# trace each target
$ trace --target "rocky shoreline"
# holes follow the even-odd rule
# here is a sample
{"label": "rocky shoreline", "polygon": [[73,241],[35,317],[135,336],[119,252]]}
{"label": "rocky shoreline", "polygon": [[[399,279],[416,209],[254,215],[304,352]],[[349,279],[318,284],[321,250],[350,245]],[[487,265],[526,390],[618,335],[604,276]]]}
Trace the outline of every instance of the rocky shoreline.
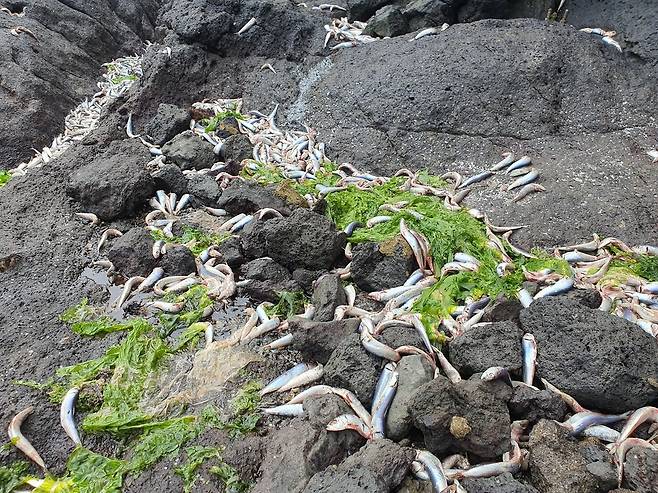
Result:
{"label": "rocky shoreline", "polygon": [[[589,492],[658,491],[658,453],[654,435],[658,401],[657,188],[650,155],[655,146],[655,55],[643,10],[608,2],[598,10],[585,1],[569,2],[567,23],[540,20],[554,2],[485,6],[486,2],[352,2],[334,7],[286,2],[208,2],[195,0],[108,6],[4,2],[0,22],[15,64],[0,70],[13,89],[0,103],[7,116],[0,156],[12,176],[0,190],[3,232],[0,242],[0,327],[5,345],[1,374],[3,423],[31,405],[34,409],[20,429],[48,466],[49,479],[12,444],[0,454],[0,491],[348,491]],[[69,389],[76,389],[75,425],[84,445],[76,447],[60,424],[60,403]],[[96,99],[67,116],[64,137],[52,141],[67,111],[94,92],[95,66],[108,62]],[[568,24],[617,30],[622,53]],[[262,388],[298,365],[298,382],[282,393]],[[43,66],[26,60],[56,60],[51,69],[77,78],[48,85]],[[66,26],[90,15],[101,25],[66,37]],[[524,181],[541,184],[516,202]],[[8,32],[17,23],[34,34]],[[414,39],[422,29],[437,26],[436,32]],[[29,162],[31,146],[43,149]]]}

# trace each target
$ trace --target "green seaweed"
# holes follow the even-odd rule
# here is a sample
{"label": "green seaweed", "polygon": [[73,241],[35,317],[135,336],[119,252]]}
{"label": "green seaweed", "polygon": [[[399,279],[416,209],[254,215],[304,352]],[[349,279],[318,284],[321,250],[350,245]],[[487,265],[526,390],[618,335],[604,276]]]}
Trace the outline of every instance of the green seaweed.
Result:
{"label": "green seaweed", "polygon": [[213,466],[210,470],[211,473],[216,475],[222,482],[227,493],[247,493],[251,487],[251,484],[242,480],[234,468],[226,464],[223,464],[219,466]]}
{"label": "green seaweed", "polygon": [[198,469],[206,460],[214,458],[221,458],[220,451],[217,447],[207,447],[196,445],[194,446],[186,447],[187,461],[183,466],[181,466],[175,469],[174,472],[183,479],[184,489],[184,493],[190,493],[198,477],[197,472]]}
{"label": "green seaweed", "polygon": [[11,180],[12,176],[9,172],[3,169],[0,169],[0,187],[4,186],[5,185]]}
{"label": "green seaweed", "polygon": [[29,467],[27,463],[23,461],[16,461],[7,466],[0,466],[0,493],[9,493],[14,490],[18,486],[24,484],[23,478],[27,475]]}
{"label": "green seaweed", "polygon": [[304,312],[305,306],[309,301],[308,297],[301,291],[295,291],[291,292],[284,291],[276,293],[279,299],[277,303],[270,307],[266,308],[267,314],[272,317],[278,317],[281,319],[288,319],[303,312]]}
{"label": "green seaweed", "polygon": [[114,84],[120,84],[121,82],[128,81],[134,81],[138,80],[138,79],[137,75],[133,74],[128,74],[130,75],[125,75],[117,76],[112,78],[111,81]]}
{"label": "green seaweed", "polygon": [[182,332],[178,337],[176,343],[173,348],[172,351],[176,352],[189,347],[195,347],[199,340],[200,335],[204,333],[206,328],[206,323],[196,322],[191,325],[182,331]]}
{"label": "green seaweed", "polygon": [[[160,335],[165,337],[175,331],[187,328],[191,325],[201,320],[204,309],[213,304],[213,300],[207,296],[207,287],[200,285],[195,285],[184,293],[180,294],[169,294],[164,297],[165,301],[178,303],[184,302],[183,310],[176,314],[160,314],[158,318],[161,326]],[[183,346],[175,348],[178,350]]]}
{"label": "green seaweed", "polygon": [[248,434],[256,428],[260,418],[260,414],[257,409],[261,399],[259,392],[263,385],[258,381],[250,381],[243,386],[238,392],[236,396],[231,400],[232,416],[230,420],[225,422],[220,423],[219,428],[228,430],[231,437],[235,437]]}
{"label": "green seaweed", "polygon": [[652,282],[658,281],[658,256],[639,255],[635,263],[631,265],[631,270],[638,276]]}
{"label": "green seaweed", "polygon": [[105,309],[97,307],[89,306],[87,298],[83,298],[79,304],[69,308],[62,313],[59,318],[61,321],[71,325],[71,329],[78,334],[89,336],[102,335],[113,332],[128,330],[135,327],[137,324],[148,323],[142,319],[134,319],[122,322],[117,321],[103,314]]}
{"label": "green seaweed", "polygon": [[82,447],[77,447],[69,457],[67,464],[68,473],[79,493],[120,493],[125,472],[125,467],[126,463],[122,460],[109,458],[91,451]]}
{"label": "green seaweed", "polygon": [[216,130],[220,123],[227,119],[232,118],[239,120],[245,120],[248,118],[242,114],[234,108],[218,113],[210,118],[203,119],[201,123],[205,128],[205,132],[212,132]]}
{"label": "green seaweed", "polygon": [[256,170],[252,169],[245,165],[239,174],[244,178],[252,180],[262,185],[274,184],[284,182],[289,183],[293,189],[303,196],[307,194],[317,195],[318,191],[315,185],[335,186],[340,179],[340,177],[333,173],[337,168],[335,164],[327,161],[322,164],[322,169],[314,173],[315,180],[293,180],[286,177],[281,168],[276,166],[251,160],[250,162],[259,166]]}
{"label": "green seaweed", "polygon": [[175,236],[171,238],[167,236],[160,230],[155,230],[151,231],[151,235],[154,240],[163,240],[168,243],[173,243],[182,244],[188,247],[193,254],[197,256],[206,249],[211,246],[218,246],[230,237],[230,233],[226,232],[221,234],[211,233],[206,233],[198,229],[187,226],[183,226],[183,234],[179,236]]}

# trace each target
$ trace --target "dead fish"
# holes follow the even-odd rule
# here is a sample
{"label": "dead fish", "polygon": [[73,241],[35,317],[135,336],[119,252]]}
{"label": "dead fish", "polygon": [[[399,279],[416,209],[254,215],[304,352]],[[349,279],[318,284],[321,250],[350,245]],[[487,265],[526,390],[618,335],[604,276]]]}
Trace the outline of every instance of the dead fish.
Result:
{"label": "dead fish", "polygon": [[600,39],[603,43],[613,47],[619,52],[622,53],[623,51],[621,45],[615,40],[608,36],[604,36]]}
{"label": "dead fish", "polygon": [[179,313],[183,309],[185,304],[184,302],[172,303],[160,301],[148,302],[147,306],[163,311],[167,313]]}
{"label": "dead fish", "polygon": [[512,380],[508,370],[504,367],[491,367],[484,371],[481,376],[481,380],[488,381],[501,380],[511,386],[512,386]]}
{"label": "dead fish", "polygon": [[370,219],[366,222],[366,226],[367,228],[371,228],[378,224],[392,220],[392,216],[380,215],[382,216],[376,216]]}
{"label": "dead fish", "polygon": [[152,253],[153,257],[157,259],[161,256],[163,248],[165,245],[165,241],[163,240],[158,240],[156,241],[155,241],[152,247]]}
{"label": "dead fish", "polygon": [[623,481],[623,477],[625,458],[627,451],[634,447],[645,447],[654,450],[658,450],[658,447],[657,447],[648,441],[638,438],[626,438],[614,449],[615,457],[615,462],[617,463],[618,471],[618,484],[620,487]]}
{"label": "dead fish", "polygon": [[658,150],[649,150],[651,151],[647,151],[647,155],[652,158],[652,163],[654,163],[658,162]]}
{"label": "dead fish", "polygon": [[377,401],[373,401],[372,418],[372,432],[373,438],[383,438],[384,436],[386,417],[388,410],[396,393],[398,381],[398,373],[394,370],[390,375],[384,387],[381,392]]}
{"label": "dead fish", "polygon": [[21,431],[21,426],[23,422],[33,411],[33,407],[30,406],[25,409],[14,416],[10,423],[8,430],[8,435],[12,444],[15,446],[29,458],[45,471],[46,467],[45,463],[34,447],[32,445],[23,435]]}
{"label": "dead fish", "polygon": [[583,262],[592,262],[598,260],[598,257],[594,255],[590,255],[583,252],[576,250],[566,252],[562,255],[563,259],[570,263]]}
{"label": "dead fish", "polygon": [[306,385],[317,380],[321,379],[324,372],[324,368],[322,364],[318,364],[317,366],[313,367],[298,375],[294,377],[278,389],[277,388],[277,392],[282,392]]}
{"label": "dead fish", "polygon": [[358,416],[351,414],[345,414],[337,417],[327,424],[326,430],[331,431],[338,431],[351,430],[355,431],[368,440],[372,438],[372,430]]}
{"label": "dead fish", "polygon": [[513,153],[511,152],[505,152],[501,155],[505,158],[499,162],[495,165],[490,168],[491,171],[499,171],[503,169],[508,167],[514,160],[515,158]]}
{"label": "dead fish", "polygon": [[60,423],[66,433],[76,445],[82,445],[74,420],[75,404],[80,389],[77,387],[73,387],[67,391],[62,401],[60,409]]}
{"label": "dead fish", "polygon": [[100,219],[95,214],[91,213],[75,213],[75,215],[83,219],[90,221],[92,225],[95,225],[100,224]]}
{"label": "dead fish", "polygon": [[209,213],[214,216],[220,217],[225,216],[227,215],[227,211],[223,209],[213,208],[204,206],[204,209]]}
{"label": "dead fish", "polygon": [[440,350],[435,350],[435,353],[439,362],[439,365],[448,379],[454,384],[459,383],[462,379],[459,373],[443,354]]}
{"label": "dead fish", "polygon": [[145,278],[141,276],[135,276],[128,279],[125,284],[123,290],[121,294],[115,303],[115,308],[120,308],[123,304],[128,298],[133,288],[137,285],[145,280]]}
{"label": "dead fish", "polygon": [[506,473],[514,474],[520,470],[524,456],[517,442],[512,442],[512,452],[508,461],[478,465],[466,470],[457,472],[455,476],[456,479],[467,478],[483,478],[497,476]]}
{"label": "dead fish", "polygon": [[625,413],[618,415],[608,415],[590,411],[585,411],[573,415],[566,421],[559,424],[564,428],[568,429],[571,436],[576,436],[581,434],[583,430],[592,425],[614,423],[626,419],[630,413]]}
{"label": "dead fish", "polygon": [[271,64],[267,63],[265,64],[263,64],[260,68],[261,71],[265,69],[268,69],[275,74],[277,73],[274,68],[273,68]]}
{"label": "dead fish", "polygon": [[132,113],[129,113],[126,126],[126,133],[129,138],[136,138],[140,137],[140,135],[134,133],[132,119]]}
{"label": "dead fish", "polygon": [[625,440],[643,423],[649,421],[658,422],[658,408],[650,406],[637,409],[629,418],[627,422],[621,430],[619,439],[617,441],[617,445],[618,445]]}
{"label": "dead fish", "polygon": [[562,278],[554,284],[545,288],[544,288],[534,295],[534,299],[536,299],[547,296],[554,296],[569,291],[573,287],[574,283],[573,278]]}
{"label": "dead fish", "polygon": [[302,416],[304,413],[303,404],[286,404],[278,406],[269,408],[264,408],[263,411],[264,413],[272,415],[287,416]]}
{"label": "dead fish", "polygon": [[369,352],[377,356],[396,362],[400,360],[400,354],[398,353],[392,348],[374,338],[370,332],[365,329],[361,329],[361,342],[364,348]]}
{"label": "dead fish", "polygon": [[119,237],[123,235],[124,234],[120,231],[116,229],[106,229],[102,234],[97,246],[97,253],[100,253],[100,250],[107,240],[108,238],[113,237]]}
{"label": "dead fish", "polygon": [[330,48],[333,51],[357,46],[359,44],[355,41],[350,41],[346,42],[343,42],[336,45]]}
{"label": "dead fish", "polygon": [[533,254],[519,248],[513,245],[510,240],[510,237],[513,233],[513,231],[507,231],[507,232],[502,235],[502,236],[507,242],[511,250],[515,253],[524,257],[533,259],[538,257]]}
{"label": "dead fish", "polygon": [[11,29],[10,30],[11,34],[18,37],[21,33],[23,33],[27,34],[33,38],[33,39],[38,40],[37,36],[31,31],[27,28],[23,26],[17,26]]}
{"label": "dead fish", "polygon": [[246,32],[247,31],[256,24],[257,21],[255,17],[252,17],[236,34],[236,35],[240,35]]}
{"label": "dead fish", "polygon": [[533,384],[535,372],[537,355],[537,346],[536,341],[533,335],[529,333],[525,333],[522,339],[523,374],[523,382],[531,387]]}
{"label": "dead fish", "polygon": [[156,282],[160,280],[164,274],[164,270],[160,267],[155,267],[152,271],[139,285],[136,290],[136,292],[140,292],[144,290],[148,289],[154,286]]}
{"label": "dead fish", "polygon": [[438,458],[428,451],[422,450],[418,450],[416,453],[416,461],[420,462],[423,465],[435,492],[443,492],[448,486],[447,478],[441,462]]}
{"label": "dead fish", "polygon": [[598,235],[594,234],[593,236],[593,240],[586,242],[574,245],[563,247],[558,248],[559,251],[566,251],[577,250],[587,252],[592,251],[596,251],[599,247],[600,239]]}
{"label": "dead fish", "polygon": [[288,401],[287,404],[303,403],[306,398],[311,396],[324,395],[334,393],[334,388],[330,386],[326,385],[315,385],[303,391]]}
{"label": "dead fish", "polygon": [[440,28],[435,27],[431,27],[431,28],[424,29],[414,36],[414,38],[408,41],[415,41],[424,37],[431,35],[437,34],[441,32]]}
{"label": "dead fish", "polygon": [[522,187],[518,194],[513,198],[513,202],[518,202],[530,194],[533,193],[546,191],[546,188],[541,185],[532,183],[533,184],[528,184]]}
{"label": "dead fish", "polygon": [[532,161],[531,160],[528,156],[522,156],[522,157],[513,163],[506,169],[505,173],[507,174],[517,169],[530,165]]}
{"label": "dead fish", "polygon": [[509,191],[515,188],[529,184],[535,180],[539,177],[539,172],[534,169],[525,175],[518,178],[507,187],[508,192]]}
{"label": "dead fish", "polygon": [[575,413],[580,413],[588,411],[576,401],[576,399],[562,391],[543,378],[541,378],[541,382],[542,382],[546,389],[558,395]]}
{"label": "dead fish", "polygon": [[494,171],[487,170],[471,177],[467,179],[456,188],[459,189],[464,188],[468,186],[479,182],[485,180],[494,175]]}
{"label": "dead fish", "polygon": [[281,337],[264,346],[263,345],[263,349],[280,349],[288,346],[292,343],[294,338],[293,334],[288,334]]}
{"label": "dead fish", "polygon": [[260,396],[273,392],[277,390],[281,387],[286,384],[295,377],[307,371],[312,368],[309,364],[305,363],[299,363],[271,381],[271,382],[260,391]]}

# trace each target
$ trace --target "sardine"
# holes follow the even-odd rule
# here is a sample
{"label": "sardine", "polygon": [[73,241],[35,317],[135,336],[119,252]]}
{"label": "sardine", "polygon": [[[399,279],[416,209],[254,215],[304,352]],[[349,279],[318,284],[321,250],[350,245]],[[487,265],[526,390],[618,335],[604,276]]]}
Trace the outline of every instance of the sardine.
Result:
{"label": "sardine", "polygon": [[617,441],[618,444],[629,438],[634,431],[642,424],[648,421],[658,422],[658,408],[650,406],[637,409],[629,418],[627,422],[621,430],[619,439]]}
{"label": "sardine", "polygon": [[505,152],[504,154],[503,152],[504,159],[497,163],[497,164],[490,168],[491,171],[499,171],[503,169],[508,167],[511,163],[513,163],[515,158],[513,153],[511,152]]}
{"label": "sardine", "polygon": [[264,413],[272,415],[287,416],[303,416],[304,412],[303,404],[286,404],[278,406],[269,408],[264,408],[263,411]]}
{"label": "sardine", "polygon": [[576,399],[562,391],[543,378],[541,378],[541,382],[542,382],[546,389],[556,394],[576,413],[581,413],[589,411],[579,404]]}
{"label": "sardine", "polygon": [[292,344],[294,338],[293,334],[288,334],[281,337],[263,346],[263,349],[280,349],[288,346]]}
{"label": "sardine", "polygon": [[440,350],[434,350],[435,353],[439,362],[439,365],[448,379],[454,384],[459,383],[462,379],[459,373],[443,354]]}
{"label": "sardine", "polygon": [[422,450],[418,450],[416,453],[416,460],[424,466],[433,488],[435,492],[443,492],[448,486],[447,479],[440,460],[430,452]]}
{"label": "sardine", "polygon": [[236,35],[240,35],[246,32],[247,31],[256,24],[257,21],[255,17],[252,17],[236,34]]}
{"label": "sardine", "polygon": [[559,424],[564,428],[568,429],[571,436],[575,436],[579,435],[587,428],[594,425],[614,423],[626,419],[630,413],[625,413],[618,415],[608,415],[590,411],[585,411],[573,415],[566,421]]}
{"label": "sardine", "polygon": [[96,214],[90,213],[75,213],[75,215],[83,219],[90,221],[92,225],[96,225],[100,223],[100,219],[98,218]]}
{"label": "sardine", "polygon": [[141,292],[150,288],[154,286],[157,281],[161,279],[164,274],[164,270],[160,267],[155,267],[152,271],[138,286],[135,293]]}
{"label": "sardine", "polygon": [[522,156],[522,157],[513,163],[507,168],[505,172],[509,173],[514,170],[530,165],[532,161],[531,160],[528,156]]}
{"label": "sardine", "polygon": [[459,189],[466,187],[479,182],[485,180],[494,175],[494,171],[487,170],[471,177],[467,179],[456,188]]}
{"label": "sardine", "polygon": [[260,395],[262,396],[269,393],[274,392],[287,383],[295,377],[309,370],[312,367],[306,363],[299,363],[271,381],[271,382],[260,391]]}
{"label": "sardine", "polygon": [[106,229],[102,234],[97,246],[97,253],[100,253],[100,251],[103,245],[104,245],[108,238],[113,237],[119,237],[123,235],[124,234],[120,231],[116,229]]}
{"label": "sardine", "polygon": [[523,382],[531,387],[533,384],[536,366],[537,352],[537,346],[536,341],[533,335],[529,333],[525,333],[522,339],[523,374]]}
{"label": "sardine", "polygon": [[337,417],[327,424],[326,430],[331,431],[335,431],[352,430],[358,432],[360,435],[369,440],[372,436],[372,431],[358,416],[350,414],[345,414]]}
{"label": "sardine", "polygon": [[313,367],[294,377],[278,389],[277,388],[277,392],[282,392],[306,385],[322,378],[324,370],[323,364],[318,364],[317,366]]}
{"label": "sardine", "polygon": [[303,391],[288,401],[287,404],[292,404],[303,403],[305,399],[312,396],[325,395],[334,393],[334,389],[330,386],[326,385],[315,385]]}
{"label": "sardine", "polygon": [[574,278],[562,278],[554,284],[550,286],[546,287],[542,289],[536,294],[535,293],[534,299],[543,298],[541,297],[558,295],[569,291],[573,287],[574,283]]}
{"label": "sardine", "polygon": [[517,297],[524,308],[526,308],[531,305],[534,300],[533,296],[524,288],[521,288],[517,293]]}
{"label": "sardine", "polygon": [[615,430],[603,425],[593,425],[583,430],[582,435],[584,436],[593,437],[605,442],[610,443],[614,443],[619,439],[620,433]]}
{"label": "sardine", "polygon": [[508,191],[512,190],[518,187],[526,185],[536,180],[539,176],[539,172],[534,169],[525,175],[518,178],[510,184],[507,188]]}
{"label": "sardine", "polygon": [[60,423],[66,433],[76,445],[82,445],[82,443],[77,430],[74,419],[75,409],[75,404],[80,389],[77,387],[73,387],[67,391],[62,401],[60,409]]}
{"label": "sardine", "polygon": [[481,380],[486,381],[501,380],[512,387],[512,380],[508,370],[504,367],[491,367],[484,371],[481,376]]}
{"label": "sardine", "polygon": [[513,198],[513,202],[518,202],[524,198],[531,193],[542,192],[546,191],[546,188],[539,184],[531,183],[523,186],[517,195]]}
{"label": "sardine", "polygon": [[396,362],[400,360],[400,355],[395,350],[383,343],[377,340],[366,330],[361,330],[361,341],[364,348],[369,352],[377,356]]}

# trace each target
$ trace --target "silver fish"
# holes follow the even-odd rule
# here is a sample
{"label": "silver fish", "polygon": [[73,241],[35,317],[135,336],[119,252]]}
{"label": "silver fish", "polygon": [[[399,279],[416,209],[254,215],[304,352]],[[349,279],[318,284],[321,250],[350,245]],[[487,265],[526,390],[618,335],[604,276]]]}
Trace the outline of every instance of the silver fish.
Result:
{"label": "silver fish", "polygon": [[308,397],[320,395],[325,395],[334,393],[334,388],[327,385],[315,385],[303,391],[289,400],[287,404],[292,404],[303,403],[306,398]]}
{"label": "silver fish", "polygon": [[658,408],[650,406],[646,406],[638,409],[630,416],[627,422],[621,430],[619,439],[617,441],[618,444],[629,438],[632,433],[643,423],[649,421],[658,422]]}
{"label": "silver fish", "polygon": [[524,198],[531,193],[542,192],[546,191],[546,188],[541,185],[532,183],[523,186],[516,196],[512,200],[514,202],[518,202]]}
{"label": "silver fish", "polygon": [[517,297],[524,308],[526,308],[531,305],[534,300],[533,296],[524,288],[521,288],[517,293]]}
{"label": "silver fish", "polygon": [[523,371],[523,382],[531,387],[533,384],[535,372],[537,355],[537,346],[536,341],[533,335],[529,333],[525,333],[522,339]]}
{"label": "silver fish", "polygon": [[11,443],[15,446],[31,460],[44,470],[46,470],[46,466],[44,461],[32,445],[23,435],[21,431],[21,426],[23,422],[33,411],[33,407],[30,406],[25,409],[14,416],[10,423],[8,430],[8,435]]}
{"label": "silver fish", "polygon": [[254,16],[235,34],[239,35],[243,34],[256,24],[257,20]]}
{"label": "silver fish", "polygon": [[303,404],[286,404],[270,408],[264,408],[263,411],[264,413],[272,415],[289,416],[300,416],[304,414]]}
{"label": "silver fish", "polygon": [[515,188],[526,185],[536,180],[539,176],[539,172],[534,169],[525,175],[518,178],[507,187],[508,192],[509,191]]}
{"label": "silver fish", "polygon": [[67,391],[62,401],[60,409],[60,423],[66,433],[76,445],[82,445],[82,443],[77,430],[74,419],[75,405],[79,391],[79,387],[73,387]]}
{"label": "silver fish", "polygon": [[583,430],[582,435],[584,436],[593,437],[605,442],[609,443],[613,443],[617,441],[620,436],[619,432],[606,426],[602,425],[593,425]]}
{"label": "silver fish", "polygon": [[287,383],[295,377],[309,370],[311,367],[308,363],[299,363],[282,374],[273,380],[266,386],[260,391],[260,395],[262,396],[268,393],[274,392],[282,386]]}
{"label": "silver fish", "polygon": [[293,334],[288,334],[281,337],[264,346],[263,345],[263,349],[280,349],[288,346],[293,343],[294,338]]}
{"label": "silver fish", "polygon": [[494,175],[494,171],[487,170],[471,177],[467,179],[456,188],[459,189],[464,188],[472,184],[485,180]]}
{"label": "silver fish", "polygon": [[511,377],[507,368],[501,367],[491,367],[484,371],[481,376],[481,380],[488,381],[501,380],[511,386],[512,386],[512,381]]}
{"label": "silver fish", "polygon": [[345,414],[337,417],[329,423],[326,428],[329,431],[335,431],[352,430],[357,432],[365,438],[369,440],[372,436],[372,431],[359,417],[351,414]]}
{"label": "silver fish", "polygon": [[572,415],[567,421],[560,423],[564,428],[568,429],[571,436],[575,436],[579,435],[587,428],[594,425],[613,423],[626,419],[630,413],[626,413],[618,415],[608,415],[590,411],[585,411]]}
{"label": "silver fish", "polygon": [[547,296],[553,296],[561,294],[568,291],[573,287],[574,283],[574,278],[562,278],[554,284],[545,288],[541,289],[538,293],[535,294],[534,299],[541,298]]}
{"label": "silver fish", "polygon": [[499,171],[507,167],[513,162],[515,158],[513,153],[509,152],[506,152],[501,155],[505,158],[498,163],[489,169],[492,171]]}
{"label": "silver fish", "polygon": [[100,223],[100,220],[95,214],[91,213],[75,213],[75,215],[83,219],[90,221],[92,225],[96,225]]}
{"label": "silver fish", "polygon": [[428,451],[419,450],[416,454],[416,460],[424,466],[429,478],[435,492],[443,492],[448,486],[447,479],[440,460]]}
{"label": "silver fish", "polygon": [[277,392],[282,392],[306,385],[322,378],[324,368],[322,364],[318,364],[317,366],[311,368],[296,376],[291,379],[286,383],[277,389]]}
{"label": "silver fish", "polygon": [[532,161],[531,160],[528,156],[522,156],[522,157],[513,163],[506,169],[506,173],[508,173],[514,170],[530,165]]}

